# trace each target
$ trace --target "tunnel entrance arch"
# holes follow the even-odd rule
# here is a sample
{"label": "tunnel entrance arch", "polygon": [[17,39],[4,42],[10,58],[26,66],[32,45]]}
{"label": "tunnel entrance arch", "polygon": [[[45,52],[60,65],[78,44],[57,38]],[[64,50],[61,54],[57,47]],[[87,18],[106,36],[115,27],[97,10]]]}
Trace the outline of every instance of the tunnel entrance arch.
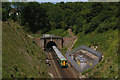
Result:
{"label": "tunnel entrance arch", "polygon": [[48,45],[46,46],[48,50],[52,50],[52,46],[57,46],[55,42],[54,41],[50,41],[46,44]]}
{"label": "tunnel entrance arch", "polygon": [[[58,49],[62,49],[63,45],[63,38],[59,36],[44,36],[40,38],[40,45],[42,48],[42,49],[46,50],[46,49],[51,47],[51,45],[53,45],[57,46]],[[50,47],[49,45],[50,43]]]}

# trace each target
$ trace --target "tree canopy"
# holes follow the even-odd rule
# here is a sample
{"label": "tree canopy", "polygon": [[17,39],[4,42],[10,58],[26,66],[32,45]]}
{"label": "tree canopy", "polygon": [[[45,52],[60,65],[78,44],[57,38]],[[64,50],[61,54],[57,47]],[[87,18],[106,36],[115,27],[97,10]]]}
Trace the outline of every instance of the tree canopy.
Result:
{"label": "tree canopy", "polygon": [[47,3],[29,2],[25,3],[13,2],[12,3],[4,2],[2,6],[3,10],[2,9],[3,17],[3,21],[4,21],[11,17],[11,16],[8,15],[10,11],[13,7],[11,6],[14,6],[14,8],[17,8],[17,12],[19,12],[19,15],[16,17],[16,15],[14,15],[15,19],[14,20],[19,22],[23,27],[24,25],[25,30],[29,31],[33,33],[35,33],[39,31],[42,33],[44,33],[50,30],[55,29],[61,29],[61,28],[66,30],[69,28],[71,28],[74,33],[77,34],[78,32],[89,33],[97,29],[99,29],[98,32],[103,32],[106,30],[111,29],[115,29],[117,28],[116,23],[119,15],[117,14],[118,8],[118,3],[101,3],[93,2],[95,3],[89,2],[90,3],[76,2],[68,2],[66,3],[62,2],[54,4],[49,2]]}

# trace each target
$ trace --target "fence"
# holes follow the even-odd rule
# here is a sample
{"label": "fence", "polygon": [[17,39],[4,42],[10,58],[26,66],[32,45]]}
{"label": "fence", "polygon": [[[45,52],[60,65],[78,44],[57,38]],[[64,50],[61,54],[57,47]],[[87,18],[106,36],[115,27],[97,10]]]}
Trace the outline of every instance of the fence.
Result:
{"label": "fence", "polygon": [[76,52],[77,51],[82,49],[87,51],[96,56],[100,59],[98,59],[99,62],[102,58],[102,53],[101,53],[98,51],[92,49],[86,46],[82,45],[78,47],[69,52],[67,52],[69,55]]}
{"label": "fence", "polygon": [[[65,54],[67,59],[77,71],[82,72],[85,70],[89,69],[95,66],[102,58],[102,53],[101,53],[90,48],[86,46],[82,45],[83,46],[80,46],[76,48],[69,52],[68,52]],[[70,57],[71,54],[73,54],[78,51],[82,49],[85,50],[98,57],[98,60],[95,60],[95,59],[90,62],[91,63],[86,64],[86,67],[81,68],[75,60]],[[92,65],[91,66],[91,64],[92,64]]]}

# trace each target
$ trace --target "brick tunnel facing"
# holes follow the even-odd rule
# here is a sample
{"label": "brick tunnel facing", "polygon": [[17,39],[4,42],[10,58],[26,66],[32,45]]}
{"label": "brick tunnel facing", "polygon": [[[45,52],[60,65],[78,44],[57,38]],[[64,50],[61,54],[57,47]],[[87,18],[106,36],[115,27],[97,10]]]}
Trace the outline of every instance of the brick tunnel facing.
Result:
{"label": "brick tunnel facing", "polygon": [[44,50],[48,49],[47,48],[47,44],[51,41],[52,41],[56,44],[58,49],[62,49],[64,47],[62,46],[67,47],[69,46],[70,43],[71,45],[71,40],[72,42],[74,38],[73,37],[67,38],[68,37],[55,36],[45,36],[47,37],[44,36],[36,39],[34,40],[39,43],[41,48]]}

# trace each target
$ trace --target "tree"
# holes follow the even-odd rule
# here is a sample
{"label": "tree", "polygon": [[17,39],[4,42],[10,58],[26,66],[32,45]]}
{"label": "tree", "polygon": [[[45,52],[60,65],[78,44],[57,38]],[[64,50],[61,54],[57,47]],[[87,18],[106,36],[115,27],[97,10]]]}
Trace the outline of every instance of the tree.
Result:
{"label": "tree", "polygon": [[11,4],[7,2],[3,2],[2,5],[2,20],[5,21],[9,18],[9,13],[12,8],[11,9]]}
{"label": "tree", "polygon": [[61,24],[61,28],[65,30],[69,29],[68,28],[67,24],[63,21],[61,21],[60,24]]}
{"label": "tree", "polygon": [[30,2],[31,3],[26,3],[25,7],[23,8],[21,14],[22,18],[25,18],[23,20],[25,21],[23,22],[25,26],[25,23],[28,23],[29,25],[29,31],[33,32],[34,33],[40,30],[42,30],[42,32],[44,32],[50,29],[48,28],[50,27],[47,27],[49,23],[48,22],[46,18],[46,11],[41,7],[39,3],[35,2],[34,3]]}

